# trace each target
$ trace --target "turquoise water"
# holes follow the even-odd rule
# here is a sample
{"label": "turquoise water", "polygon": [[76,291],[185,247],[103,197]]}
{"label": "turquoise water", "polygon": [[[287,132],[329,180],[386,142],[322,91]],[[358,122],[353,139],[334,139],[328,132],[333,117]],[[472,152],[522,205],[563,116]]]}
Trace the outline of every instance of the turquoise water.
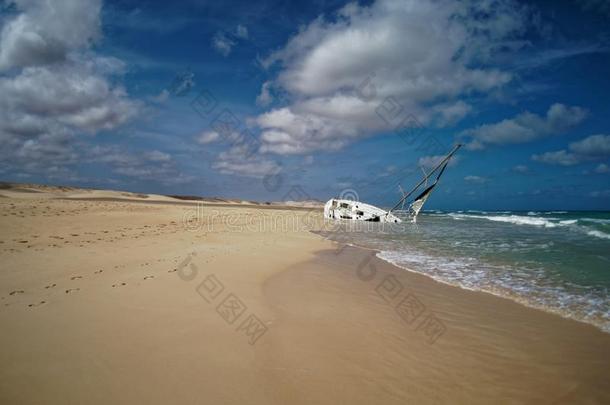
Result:
{"label": "turquoise water", "polygon": [[610,212],[570,212],[560,211],[538,212],[507,212],[461,211],[453,212],[429,211],[421,213],[416,224],[406,223],[398,225],[380,224],[368,224],[364,227],[343,223],[341,234],[355,244],[379,249],[379,257],[401,267],[425,274],[437,280],[470,289],[484,291],[510,298],[528,305],[595,325],[610,333]]}

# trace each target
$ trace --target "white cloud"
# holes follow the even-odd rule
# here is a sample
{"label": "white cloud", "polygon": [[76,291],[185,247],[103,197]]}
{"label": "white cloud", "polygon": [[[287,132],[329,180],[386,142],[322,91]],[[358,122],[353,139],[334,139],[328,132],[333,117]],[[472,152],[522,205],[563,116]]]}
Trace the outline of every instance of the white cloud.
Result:
{"label": "white cloud", "polygon": [[271,94],[270,90],[271,82],[267,81],[261,86],[261,91],[259,95],[257,96],[256,100],[256,104],[262,106],[266,106],[270,104],[273,100],[273,96]]}
{"label": "white cloud", "polygon": [[277,174],[280,170],[280,166],[273,160],[265,158],[258,154],[252,154],[240,146],[234,146],[227,151],[220,153],[216,161],[212,163],[212,168],[223,174],[233,175],[237,175],[255,178],[262,178],[268,175]]}
{"label": "white cloud", "polygon": [[569,149],[573,152],[580,155],[591,157],[601,157],[601,158],[610,156],[610,135],[605,135],[599,134],[590,136],[580,141],[570,144]]}
{"label": "white cloud", "polygon": [[529,171],[529,170],[528,166],[524,165],[517,165],[513,167],[512,170],[513,171],[517,173],[528,173]]}
{"label": "white cloud", "polygon": [[532,155],[532,160],[539,162],[553,165],[570,166],[580,163],[580,159],[574,154],[568,152],[564,150],[559,150],[561,151],[547,152],[540,154],[536,154]]}
{"label": "white cloud", "polygon": [[31,66],[39,66],[64,61],[71,50],[85,47],[100,36],[100,16],[101,0],[84,0],[43,1],[17,0],[15,2],[19,14],[4,24],[0,36],[0,71]]}
{"label": "white cloud", "polygon": [[99,131],[113,129],[125,123],[138,112],[139,104],[131,100],[122,86],[114,84],[118,76],[125,72],[125,64],[116,58],[99,56],[89,49],[91,42],[100,37],[99,24],[100,2],[96,0],[86,1],[67,0],[59,2],[33,1],[17,1],[17,14],[4,17],[0,40],[0,70],[6,70],[0,78],[0,138],[3,144],[0,159],[25,170],[45,172],[47,168],[75,164],[80,157],[76,147],[79,135],[85,132],[93,134]]}
{"label": "white cloud", "polygon": [[555,63],[560,63],[561,60],[578,56],[589,54],[604,53],[608,51],[606,48],[597,44],[593,44],[577,43],[577,44],[555,48],[547,49],[543,50],[537,49],[533,52],[526,54],[522,57],[515,59],[514,64],[517,69],[532,69]]}
{"label": "white cloud", "polygon": [[225,57],[227,57],[231,53],[234,46],[241,40],[247,40],[249,36],[248,30],[246,26],[242,25],[238,25],[234,31],[220,31],[216,32],[212,39],[212,45],[215,50]]}
{"label": "white cloud", "polygon": [[74,63],[65,65],[55,65],[48,67],[27,67],[17,76],[0,79],[0,93],[4,94],[0,101],[1,115],[17,115],[24,119],[52,119],[62,124],[93,132],[103,129],[111,129],[127,121],[136,111],[136,105],[127,99],[125,90],[120,87],[112,87],[106,78],[92,68]]}
{"label": "white cloud", "polygon": [[243,39],[248,39],[249,35],[247,27],[242,25],[238,25],[236,28],[236,30],[235,35],[240,38]]}
{"label": "white cloud", "polygon": [[[263,67],[278,63],[282,69],[273,84],[288,91],[294,101],[291,105],[272,110],[258,117],[258,124],[262,128],[266,151],[282,154],[308,153],[314,150],[339,148],[352,141],[375,133],[405,126],[400,123],[405,113],[411,114],[424,123],[435,120],[442,125],[450,125],[468,114],[470,107],[456,98],[464,95],[490,91],[511,81],[511,74],[485,64],[503,45],[524,32],[529,12],[511,0],[498,0],[491,2],[451,1],[379,0],[369,6],[362,6],[352,3],[342,9],[336,19],[329,21],[321,16],[302,29],[281,49],[264,60]],[[388,108],[379,106],[390,97],[403,108],[398,115],[387,116]]]}
{"label": "white cloud", "polygon": [[161,104],[165,102],[169,99],[170,93],[167,89],[163,89],[158,95],[150,97],[150,100],[156,103],[157,103]]}
{"label": "white cloud", "polygon": [[[421,157],[418,161],[418,165],[426,169],[431,169],[438,165],[447,155],[437,155],[435,156],[427,156]],[[455,166],[458,162],[460,157],[454,156],[449,160],[448,167]]]}
{"label": "white cloud", "polygon": [[605,135],[600,134],[596,135],[592,135],[579,141],[571,143],[567,150],[561,150],[532,155],[532,160],[553,165],[572,166],[587,161],[591,161],[603,159],[610,157],[610,135]]}
{"label": "white cloud", "polygon": [[529,142],[543,137],[562,133],[575,126],[584,120],[587,115],[587,111],[580,107],[575,106],[571,107],[557,103],[550,106],[545,116],[540,116],[527,111],[522,113],[511,119],[506,119],[494,124],[485,124],[462,132],[461,136],[470,138],[469,147],[470,150],[477,150],[485,148],[486,145],[497,145],[523,143]]}
{"label": "white cloud", "polygon": [[601,163],[594,169],[594,171],[595,173],[602,174],[610,173],[610,168],[607,164]]}
{"label": "white cloud", "polygon": [[[273,110],[258,117],[257,122],[262,129],[261,140],[263,144],[261,151],[282,154],[300,154],[321,149],[336,150],[345,145],[350,132],[355,136],[355,129],[349,125],[342,127],[330,125],[327,121],[315,114],[295,114],[290,108],[282,108]],[[337,138],[337,133],[344,136]]]}
{"label": "white cloud", "polygon": [[194,180],[193,176],[185,175],[179,171],[171,155],[156,150],[137,153],[129,152],[117,146],[94,146],[87,152],[87,157],[90,161],[109,165],[113,173],[135,179],[153,181],[168,185],[182,184],[190,182]]}
{"label": "white cloud", "polygon": [[482,184],[487,182],[488,180],[487,178],[475,175],[467,175],[469,176],[465,176],[464,179],[466,182],[478,184]]}
{"label": "white cloud", "polygon": [[472,106],[460,100],[453,103],[448,103],[440,104],[434,107],[434,112],[439,116],[437,120],[437,124],[442,127],[454,125],[468,115],[472,110]]}
{"label": "white cloud", "polygon": [[215,142],[219,140],[220,138],[219,134],[215,131],[206,131],[197,136],[196,141],[201,144],[207,144]]}
{"label": "white cloud", "polygon": [[155,150],[154,151],[146,152],[143,156],[148,160],[154,162],[168,162],[172,160],[170,155],[166,153]]}
{"label": "white cloud", "polygon": [[226,57],[231,53],[233,47],[236,43],[223,32],[219,32],[214,35],[212,42],[212,46],[222,55]]}

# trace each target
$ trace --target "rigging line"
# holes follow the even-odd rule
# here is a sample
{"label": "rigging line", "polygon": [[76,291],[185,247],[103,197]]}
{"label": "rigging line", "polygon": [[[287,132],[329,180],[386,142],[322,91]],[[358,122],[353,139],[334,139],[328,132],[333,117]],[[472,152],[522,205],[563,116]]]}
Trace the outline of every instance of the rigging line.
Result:
{"label": "rigging line", "polygon": [[435,166],[433,170],[428,173],[428,175],[423,178],[416,186],[412,188],[410,192],[403,196],[398,203],[387,212],[386,215],[390,213],[397,208],[415,191],[433,174],[438,170],[441,165],[444,165],[436,180],[438,181],[438,179],[444,170],[449,160],[452,156],[462,145],[458,143],[454,148],[437,166]]}

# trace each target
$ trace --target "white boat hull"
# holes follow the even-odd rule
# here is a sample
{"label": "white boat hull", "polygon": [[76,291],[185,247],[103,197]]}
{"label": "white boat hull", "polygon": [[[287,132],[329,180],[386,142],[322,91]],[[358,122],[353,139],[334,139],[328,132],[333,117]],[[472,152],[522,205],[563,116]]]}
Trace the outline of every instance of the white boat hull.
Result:
{"label": "white boat hull", "polygon": [[367,204],[356,201],[340,199],[331,199],[324,205],[324,218],[328,219],[360,221],[375,222],[383,222],[398,223],[402,222],[401,219],[383,209]]}

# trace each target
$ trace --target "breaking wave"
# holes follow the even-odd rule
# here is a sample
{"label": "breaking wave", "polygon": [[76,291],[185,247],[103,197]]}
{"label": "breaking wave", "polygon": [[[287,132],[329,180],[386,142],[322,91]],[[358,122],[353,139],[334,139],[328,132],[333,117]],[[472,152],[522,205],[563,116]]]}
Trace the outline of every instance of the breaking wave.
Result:
{"label": "breaking wave", "polygon": [[[446,214],[456,220],[473,219],[507,223],[518,225],[527,225],[546,228],[569,227],[573,230],[578,231],[593,237],[605,239],[610,239],[610,234],[598,229],[594,229],[585,223],[604,225],[610,225],[610,220],[606,219],[589,218],[567,219],[563,219],[556,217],[550,217],[534,216],[534,212],[528,212],[527,216],[514,214],[506,215],[485,215],[467,214],[457,212]],[[561,214],[565,212],[557,211],[553,213]],[[550,213],[542,213],[543,215]]]}
{"label": "breaking wave", "polygon": [[594,230],[592,230],[587,232],[588,235],[604,239],[610,239],[610,234],[605,233],[600,231]]}
{"label": "breaking wave", "polygon": [[515,300],[525,305],[555,313],[559,315],[593,324],[610,334],[610,303],[607,298],[608,294],[607,289],[571,285],[570,287],[560,284],[549,283],[545,271],[541,269],[520,270],[506,266],[495,266],[482,262],[475,258],[449,258],[430,255],[420,252],[400,251],[380,251],[378,257],[400,268],[426,275],[440,282],[471,290],[486,292]]}
{"label": "breaking wave", "polygon": [[464,219],[468,218],[475,219],[484,219],[497,222],[505,222],[520,225],[528,225],[549,227],[553,227],[563,225],[565,225],[557,222],[553,222],[552,220],[557,218],[546,218],[530,216],[512,215],[474,215],[455,213],[449,213],[448,215],[455,219]]}

